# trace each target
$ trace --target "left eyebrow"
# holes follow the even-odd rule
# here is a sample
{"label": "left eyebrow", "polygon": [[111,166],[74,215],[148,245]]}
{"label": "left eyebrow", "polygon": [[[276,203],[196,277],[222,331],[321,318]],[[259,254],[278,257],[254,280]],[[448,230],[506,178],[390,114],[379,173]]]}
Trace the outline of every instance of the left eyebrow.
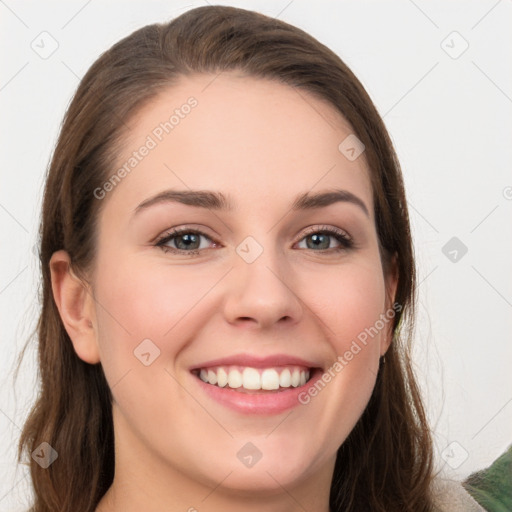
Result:
{"label": "left eyebrow", "polygon": [[[233,210],[233,203],[221,193],[211,191],[195,190],[166,190],[144,201],[137,206],[135,210],[135,214],[156,204],[171,202],[176,202],[191,206],[215,210],[221,210],[228,211]],[[301,194],[293,201],[291,210],[304,210],[317,209],[326,207],[337,202],[346,202],[354,204],[363,210],[367,217],[369,217],[369,212],[365,203],[356,195],[346,190],[334,190],[311,194],[308,192]]]}
{"label": "left eyebrow", "polygon": [[301,210],[322,208],[338,202],[346,202],[351,203],[359,207],[363,210],[367,217],[369,217],[369,212],[365,203],[356,195],[346,190],[335,190],[333,191],[323,192],[312,195],[308,193],[303,194],[297,197],[293,203],[292,208],[294,210]]}

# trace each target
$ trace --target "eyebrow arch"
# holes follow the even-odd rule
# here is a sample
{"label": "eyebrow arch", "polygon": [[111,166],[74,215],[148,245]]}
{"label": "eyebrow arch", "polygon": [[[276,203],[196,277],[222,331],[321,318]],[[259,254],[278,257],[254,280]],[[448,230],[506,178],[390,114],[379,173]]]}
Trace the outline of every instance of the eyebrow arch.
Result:
{"label": "eyebrow arch", "polygon": [[[204,190],[166,190],[144,201],[137,206],[135,210],[135,214],[154,205],[162,203],[175,202],[191,206],[216,210],[228,211],[233,210],[233,205],[222,193]],[[293,201],[291,210],[306,210],[323,208],[328,206],[337,202],[347,202],[355,205],[361,208],[368,218],[369,212],[367,207],[363,201],[356,195],[346,190],[333,190],[314,194],[311,194],[307,192],[300,195]]]}

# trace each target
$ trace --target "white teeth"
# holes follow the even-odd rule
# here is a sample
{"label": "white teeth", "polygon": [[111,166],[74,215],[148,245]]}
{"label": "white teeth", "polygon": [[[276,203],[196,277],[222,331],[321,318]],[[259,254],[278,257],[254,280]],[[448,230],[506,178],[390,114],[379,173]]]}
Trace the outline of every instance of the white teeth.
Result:
{"label": "white teeth", "polygon": [[294,371],[291,376],[291,384],[293,387],[297,387],[299,385],[300,381],[300,372],[298,371]]}
{"label": "white teeth", "polygon": [[243,383],[243,387],[246,389],[256,390],[261,389],[261,378],[259,373],[256,369],[247,367],[243,371],[242,377]]}
{"label": "white teeth", "polygon": [[291,374],[290,370],[286,368],[281,374],[280,377],[280,386],[283,387],[290,387],[291,385]]}
{"label": "white teeth", "polygon": [[229,373],[228,380],[228,386],[231,388],[237,388],[241,387],[243,382],[242,378],[242,374],[237,370],[235,369],[231,369]]}
{"label": "white teeth", "polygon": [[227,373],[223,368],[219,368],[217,372],[217,384],[219,387],[223,387],[227,385],[228,381],[228,377]]}
{"label": "white teeth", "polygon": [[211,384],[217,384],[217,374],[211,370],[208,370],[207,375],[208,375],[208,379]]}
{"label": "white teeth", "polygon": [[276,370],[272,369],[267,369],[262,372],[261,381],[261,388],[265,390],[271,390],[278,389],[280,384],[279,380],[279,376]]}
{"label": "white teeth", "polygon": [[282,388],[296,387],[305,385],[310,376],[310,371],[299,367],[295,367],[258,369],[250,367],[219,367],[204,369],[200,369],[198,376],[204,382],[221,387],[227,386],[234,389],[241,388],[249,390],[275,390]]}

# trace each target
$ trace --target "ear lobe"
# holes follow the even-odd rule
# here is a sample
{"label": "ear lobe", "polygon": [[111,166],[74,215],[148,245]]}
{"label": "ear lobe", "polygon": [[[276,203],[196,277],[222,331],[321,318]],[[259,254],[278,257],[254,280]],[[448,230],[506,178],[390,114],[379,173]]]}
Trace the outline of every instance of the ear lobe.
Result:
{"label": "ear lobe", "polygon": [[[391,259],[387,275],[385,275],[385,286],[386,302],[385,300],[386,313],[391,310],[393,310],[393,319],[397,312],[397,311],[401,311],[401,304],[395,307],[395,300],[399,277],[398,262],[398,257],[397,253],[394,253]],[[392,324],[395,322],[392,318],[389,323],[389,326],[386,331],[386,335],[382,338],[381,345],[381,355],[385,354],[391,344],[393,336]]]}
{"label": "ear lobe", "polygon": [[391,309],[395,301],[396,293],[397,289],[399,276],[398,261],[398,256],[396,252],[395,252],[392,257],[390,262],[388,271],[385,277],[386,295],[386,307]]}
{"label": "ear lobe", "polygon": [[79,279],[73,272],[70,265],[70,259],[68,253],[62,249],[53,253],[49,264],[50,268],[53,296],[65,328],[73,344],[75,352],[84,361],[93,365],[100,361],[98,346],[95,328],[94,301],[86,283]]}

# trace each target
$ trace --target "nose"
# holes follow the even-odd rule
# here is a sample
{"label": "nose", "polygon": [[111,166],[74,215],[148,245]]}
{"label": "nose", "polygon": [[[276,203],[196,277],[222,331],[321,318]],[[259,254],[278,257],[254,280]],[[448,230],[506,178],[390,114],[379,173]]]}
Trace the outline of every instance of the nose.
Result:
{"label": "nose", "polygon": [[273,251],[265,249],[259,257],[251,263],[245,261],[236,254],[235,266],[230,273],[226,299],[224,303],[224,315],[229,324],[264,329],[272,328],[275,324],[291,326],[301,321],[303,313],[303,305],[293,285],[293,277],[289,264],[281,258],[277,257]]}

